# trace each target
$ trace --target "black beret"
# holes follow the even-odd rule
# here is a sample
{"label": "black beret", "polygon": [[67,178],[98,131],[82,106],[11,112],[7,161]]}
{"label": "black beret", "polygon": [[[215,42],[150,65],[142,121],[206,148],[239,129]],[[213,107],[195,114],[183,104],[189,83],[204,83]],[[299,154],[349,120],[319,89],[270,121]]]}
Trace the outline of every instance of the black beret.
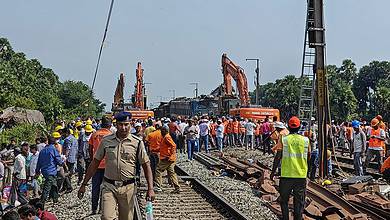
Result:
{"label": "black beret", "polygon": [[132,117],[132,114],[129,112],[124,111],[117,113],[115,116],[116,121],[119,122],[130,122]]}

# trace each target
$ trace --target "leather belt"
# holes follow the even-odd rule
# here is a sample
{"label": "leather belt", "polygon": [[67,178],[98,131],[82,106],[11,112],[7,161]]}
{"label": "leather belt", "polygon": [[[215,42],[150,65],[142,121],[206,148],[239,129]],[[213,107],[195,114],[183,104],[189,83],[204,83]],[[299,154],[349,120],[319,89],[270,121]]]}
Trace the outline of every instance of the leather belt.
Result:
{"label": "leather belt", "polygon": [[104,178],[104,179],[106,182],[111,184],[117,187],[120,187],[125,186],[131,184],[133,184],[135,182],[135,178],[132,178],[128,180],[122,181],[118,181],[109,179],[105,177]]}

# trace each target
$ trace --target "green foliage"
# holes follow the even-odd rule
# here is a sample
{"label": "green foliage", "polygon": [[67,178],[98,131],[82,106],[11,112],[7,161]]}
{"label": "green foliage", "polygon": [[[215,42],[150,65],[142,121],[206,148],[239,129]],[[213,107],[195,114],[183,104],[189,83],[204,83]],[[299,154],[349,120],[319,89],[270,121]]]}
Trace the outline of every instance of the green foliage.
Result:
{"label": "green foliage", "polygon": [[[90,88],[82,82],[68,81],[61,83],[58,76],[51,69],[43,67],[38,60],[34,59],[28,60],[24,54],[14,52],[8,40],[4,38],[0,38],[0,48],[2,48],[0,52],[0,110],[12,106],[22,107],[41,111],[44,115],[47,122],[51,122],[58,118],[68,117],[68,114],[80,116],[85,116],[89,115],[96,116],[101,114],[104,109],[104,105],[98,99],[94,98]],[[87,111],[83,104],[88,104]],[[87,103],[83,103],[87,100]]]}
{"label": "green foliage", "polygon": [[280,110],[281,116],[282,119],[286,119],[294,115],[297,115],[299,95],[300,95],[300,79],[292,75],[289,75],[281,79],[276,80],[275,83],[268,83],[265,85],[260,86],[260,104],[263,106],[276,108]]}
{"label": "green foliage", "polygon": [[15,138],[18,144],[23,141],[26,141],[30,143],[34,143],[35,139],[35,138],[39,137],[44,134],[42,127],[41,127],[37,125],[25,124],[21,124],[13,127],[9,129],[5,129],[4,131],[0,133],[0,143],[9,143],[9,142],[11,138]]}
{"label": "green foliage", "polygon": [[[384,61],[373,61],[368,65],[363,66],[358,72],[355,63],[348,59],[342,62],[341,66],[331,65],[327,65],[327,74],[329,93],[329,97],[332,119],[339,121],[350,121],[360,117],[371,118],[378,114],[382,115],[385,121],[390,121],[390,114],[388,110],[390,107],[390,62]],[[282,119],[285,119],[292,115],[297,114],[298,104],[300,93],[300,88],[301,84],[299,79],[292,76],[286,76],[285,78],[276,80],[274,83],[268,83],[260,86],[260,104],[264,106],[276,108],[280,110]]]}

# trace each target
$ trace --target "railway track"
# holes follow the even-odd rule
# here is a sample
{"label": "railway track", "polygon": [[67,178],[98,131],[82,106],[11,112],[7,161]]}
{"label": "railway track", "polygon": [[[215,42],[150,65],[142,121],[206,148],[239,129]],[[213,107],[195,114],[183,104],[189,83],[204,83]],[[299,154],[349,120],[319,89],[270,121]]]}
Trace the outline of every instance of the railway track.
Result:
{"label": "railway track", "polygon": [[[337,153],[336,154],[336,160],[333,159],[333,167],[337,169],[339,165],[342,170],[347,172],[350,173],[355,173],[354,164],[353,166],[354,162],[352,158],[343,156]],[[377,179],[382,177],[382,173],[381,175],[378,170],[378,166],[376,163],[370,162],[370,163],[366,171],[366,174],[373,176],[372,177]],[[337,159],[337,164],[336,162]]]}
{"label": "railway track", "polygon": [[[164,220],[175,219],[200,219],[198,220],[207,219],[232,219],[245,220],[249,218],[236,209],[225,200],[196,178],[188,176],[189,175],[177,165],[176,170],[179,175],[179,183],[184,191],[178,194],[171,192],[175,189],[166,182],[163,185],[163,192],[156,193],[156,198],[153,204],[153,215],[154,219]],[[142,220],[140,219],[145,219],[145,211],[144,213],[146,202],[145,197],[147,188],[140,186],[137,191],[137,195],[135,198],[135,219]]]}
{"label": "railway track", "polygon": [[[309,205],[306,207],[305,212],[306,218],[311,219],[366,219],[379,220],[390,219],[386,212],[377,212],[369,207],[365,204],[356,203],[352,203],[344,198],[314,182],[309,182],[307,186],[307,193],[309,200]],[[219,167],[224,166],[228,169],[232,169],[233,166],[236,170],[235,174],[241,174],[241,177],[245,179],[252,175],[258,176],[261,171],[263,174],[261,178],[267,178],[265,173],[269,172],[269,167],[257,161],[257,163],[250,163],[244,159],[230,158],[222,158],[221,159],[209,155],[201,154],[197,157],[201,159],[199,161],[209,167],[217,166]],[[270,198],[269,208],[279,215],[281,214],[279,204],[274,200]],[[221,161],[225,162],[225,164],[221,163]],[[270,197],[274,197],[274,195],[270,195]]]}

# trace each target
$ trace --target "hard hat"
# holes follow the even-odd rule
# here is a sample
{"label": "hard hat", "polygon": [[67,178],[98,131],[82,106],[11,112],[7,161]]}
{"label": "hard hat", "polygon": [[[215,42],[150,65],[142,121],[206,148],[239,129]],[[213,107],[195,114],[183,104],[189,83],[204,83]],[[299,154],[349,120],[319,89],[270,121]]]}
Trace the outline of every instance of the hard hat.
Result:
{"label": "hard hat", "polygon": [[61,138],[61,136],[59,132],[53,132],[52,135],[53,138]]}
{"label": "hard hat", "polygon": [[380,121],[384,120],[383,119],[381,115],[377,115],[376,118],[377,119]]}
{"label": "hard hat", "polygon": [[78,121],[75,123],[75,127],[79,127],[82,126],[83,122],[82,121]]}
{"label": "hard hat", "polygon": [[327,159],[329,160],[331,157],[332,152],[329,150],[327,150]]}
{"label": "hard hat", "polygon": [[64,129],[64,127],[60,125],[56,126],[54,130],[57,132],[63,129]]}
{"label": "hard hat", "polygon": [[85,128],[85,132],[91,133],[92,131],[93,133],[93,129],[91,125],[86,125]]}
{"label": "hard hat", "polygon": [[140,123],[135,123],[135,126],[133,127],[142,127],[142,124]]}
{"label": "hard hat", "polygon": [[114,119],[113,118],[112,123],[116,123],[116,119]]}
{"label": "hard hat", "polygon": [[373,127],[379,124],[379,120],[377,118],[374,118],[373,120],[372,118],[371,125]]}
{"label": "hard hat", "polygon": [[324,180],[322,183],[322,185],[330,185],[333,183],[329,180]]}
{"label": "hard hat", "polygon": [[290,118],[288,124],[289,127],[292,128],[299,128],[300,126],[300,121],[298,117],[294,116]]}
{"label": "hard hat", "polygon": [[73,129],[69,129],[69,133],[73,135],[74,133]]}
{"label": "hard hat", "polygon": [[92,125],[92,122],[89,118],[86,122],[87,125]]}
{"label": "hard hat", "polygon": [[353,120],[355,121],[352,121],[352,127],[355,128],[359,128],[360,124],[361,123],[357,120]]}

